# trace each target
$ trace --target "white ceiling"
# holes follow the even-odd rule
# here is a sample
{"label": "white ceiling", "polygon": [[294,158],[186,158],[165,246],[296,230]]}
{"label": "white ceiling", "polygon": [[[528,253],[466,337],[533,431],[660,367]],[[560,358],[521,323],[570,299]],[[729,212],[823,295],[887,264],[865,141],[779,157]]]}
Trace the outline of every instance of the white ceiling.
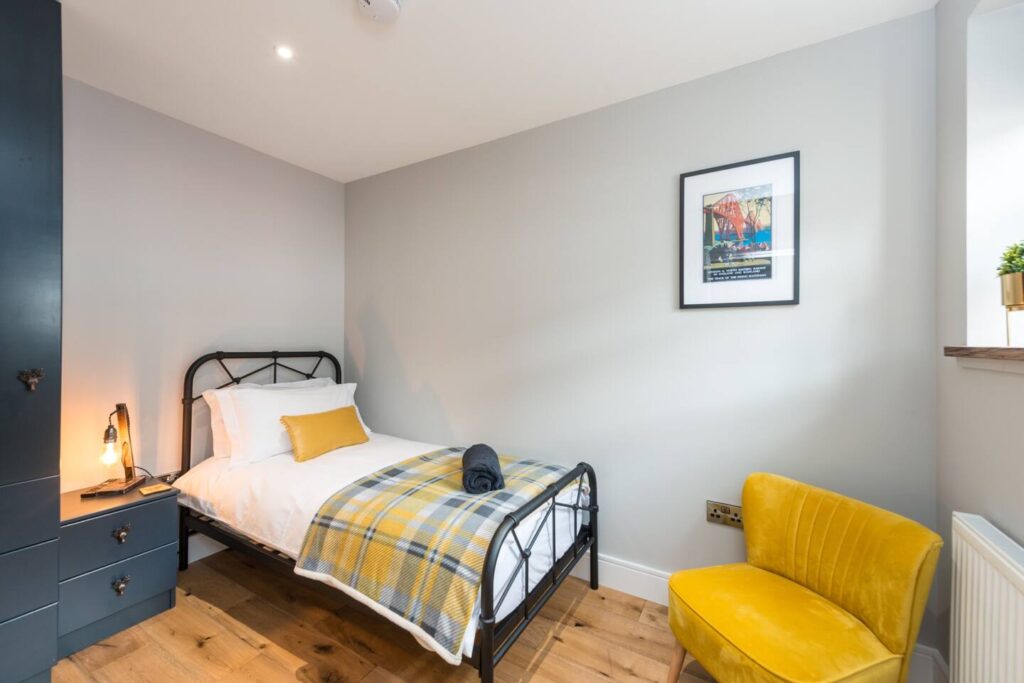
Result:
{"label": "white ceiling", "polygon": [[[376,25],[359,13],[353,0],[64,0],[64,70],[67,75],[173,117],[339,181],[349,181],[453,151],[932,7],[935,0],[404,0],[403,16],[393,25]],[[278,60],[272,48],[281,42],[293,46],[296,56],[291,64]]]}

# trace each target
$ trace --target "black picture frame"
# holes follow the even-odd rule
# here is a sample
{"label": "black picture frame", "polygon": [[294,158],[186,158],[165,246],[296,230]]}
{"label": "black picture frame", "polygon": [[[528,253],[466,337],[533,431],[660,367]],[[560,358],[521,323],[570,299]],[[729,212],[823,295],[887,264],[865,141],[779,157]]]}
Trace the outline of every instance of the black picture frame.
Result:
{"label": "black picture frame", "polygon": [[[689,309],[799,305],[800,262],[800,151],[793,151],[684,173],[680,175],[679,224],[679,309]],[[754,165],[777,161],[792,158],[793,167],[793,289],[791,298],[783,300],[759,300],[713,303],[686,303],[684,282],[686,265],[685,238],[687,208],[685,202],[686,183],[688,178]]]}

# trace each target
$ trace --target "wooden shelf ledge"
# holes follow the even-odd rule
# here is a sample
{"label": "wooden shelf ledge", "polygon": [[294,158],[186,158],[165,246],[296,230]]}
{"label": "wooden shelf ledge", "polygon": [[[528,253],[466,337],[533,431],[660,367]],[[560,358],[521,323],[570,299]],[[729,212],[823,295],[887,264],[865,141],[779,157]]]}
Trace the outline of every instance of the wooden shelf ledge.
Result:
{"label": "wooden shelf ledge", "polygon": [[1024,361],[1024,348],[1018,347],[987,347],[965,346],[946,346],[944,349],[944,355],[948,357],[1001,360]]}

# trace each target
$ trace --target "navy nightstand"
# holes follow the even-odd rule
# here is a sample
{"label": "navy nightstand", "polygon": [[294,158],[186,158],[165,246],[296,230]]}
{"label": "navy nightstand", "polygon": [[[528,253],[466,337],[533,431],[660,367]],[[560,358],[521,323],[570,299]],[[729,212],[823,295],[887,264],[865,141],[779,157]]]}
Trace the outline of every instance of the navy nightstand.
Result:
{"label": "navy nightstand", "polygon": [[122,496],[82,499],[78,490],[61,495],[61,518],[59,550],[58,655],[66,656],[174,606],[177,568],[177,540],[178,524],[177,489],[143,497],[137,489]]}

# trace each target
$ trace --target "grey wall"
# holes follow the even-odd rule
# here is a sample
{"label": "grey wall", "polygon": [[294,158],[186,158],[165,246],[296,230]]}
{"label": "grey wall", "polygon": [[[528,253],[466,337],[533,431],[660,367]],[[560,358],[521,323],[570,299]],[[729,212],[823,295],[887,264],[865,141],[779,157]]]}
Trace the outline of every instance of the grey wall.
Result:
{"label": "grey wall", "polygon": [[320,347],[340,353],[343,341],[344,186],[66,78],[64,93],[64,350],[61,483],[65,490],[90,484],[110,474],[98,463],[106,417],[116,402],[126,402],[131,412],[134,444],[140,464],[159,473],[177,469],[180,451],[181,383],[185,369],[195,357],[210,350]]}
{"label": "grey wall", "polygon": [[[942,357],[938,358],[938,521],[947,539],[953,510],[982,514],[1019,542],[1024,542],[1024,499],[1020,492],[1024,471],[1019,432],[1021,395],[1024,390],[1024,379],[1015,363],[957,361]],[[966,342],[966,248],[970,227],[967,221],[967,40],[969,19],[978,0],[941,0],[936,11],[937,94],[938,326],[940,344],[957,345]],[[950,577],[948,552],[940,566],[940,580],[937,587],[943,619],[943,647],[947,646]]]}
{"label": "grey wall", "polygon": [[[935,526],[935,475],[934,48],[933,15],[928,12],[346,186],[346,346],[348,371],[361,382],[360,405],[375,430],[446,444],[492,443],[502,451],[572,464],[584,458],[596,466],[602,485],[603,553],[664,571],[742,558],[741,533],[704,522],[704,499],[738,501],[744,476],[755,470],[772,470],[857,496]],[[790,150],[802,151],[801,302],[800,306],[678,311],[678,173]]]}

